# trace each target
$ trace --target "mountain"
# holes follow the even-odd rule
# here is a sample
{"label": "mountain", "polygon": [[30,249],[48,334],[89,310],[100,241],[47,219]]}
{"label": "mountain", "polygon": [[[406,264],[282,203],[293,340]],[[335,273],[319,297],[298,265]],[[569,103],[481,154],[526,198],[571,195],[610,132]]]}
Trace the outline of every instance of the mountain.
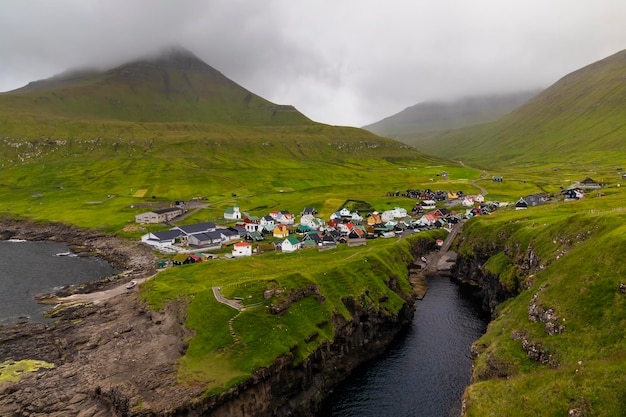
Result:
{"label": "mountain", "polygon": [[625,50],[582,68],[566,76],[512,112],[491,123],[439,134],[409,142],[423,151],[444,157],[492,165],[504,165],[534,163],[583,162],[595,161],[620,164],[626,153],[626,58]]}
{"label": "mountain", "polygon": [[128,63],[107,71],[89,70],[70,71],[47,79],[30,83],[22,88],[0,95],[0,111],[27,114],[35,114],[74,119],[131,121],[140,122],[183,122],[258,125],[313,124],[308,118],[289,105],[278,105],[261,98],[232,81],[188,51],[182,48],[169,48],[158,54]]}
{"label": "mountain", "polygon": [[513,110],[538,93],[538,91],[531,91],[497,95],[490,95],[467,97],[459,100],[448,102],[429,101],[417,104],[375,123],[362,127],[365,129],[382,136],[403,140],[410,142],[414,139],[433,132],[460,128],[493,121]]}

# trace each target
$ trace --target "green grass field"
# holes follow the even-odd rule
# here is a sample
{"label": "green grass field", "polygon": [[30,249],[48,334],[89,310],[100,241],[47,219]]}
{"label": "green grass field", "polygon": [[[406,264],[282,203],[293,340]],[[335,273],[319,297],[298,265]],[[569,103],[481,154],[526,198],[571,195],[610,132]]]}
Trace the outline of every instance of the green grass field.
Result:
{"label": "green grass field", "polygon": [[[381,239],[368,242],[367,246],[352,248],[340,246],[335,250],[319,252],[315,249],[307,249],[288,254],[274,253],[231,261],[212,261],[167,269],[141,287],[142,296],[150,306],[157,309],[174,300],[188,302],[186,326],[195,332],[185,356],[180,360],[179,377],[183,383],[201,383],[209,393],[219,391],[248,376],[257,368],[270,366],[279,356],[288,355],[298,364],[323,343],[334,339],[334,323],[336,314],[351,321],[351,313],[345,303],[347,297],[376,310],[384,310],[389,314],[396,314],[405,302],[398,294],[387,286],[390,275],[399,277],[399,290],[407,294],[412,291],[408,283],[406,266],[412,259],[409,249],[413,239],[438,239],[446,232],[433,231],[397,241]],[[279,303],[287,294],[313,285],[319,288],[319,294],[308,296],[294,303],[282,314],[271,314],[267,311],[272,303]],[[223,296],[233,299],[241,299],[246,309],[239,313],[233,308],[217,302],[211,287],[220,287]],[[283,292],[267,299],[263,296],[266,290],[279,290]]]}
{"label": "green grass field", "polygon": [[[626,355],[626,295],[619,290],[620,283],[625,283],[626,269],[620,255],[626,247],[626,213],[621,204],[625,193],[615,189],[604,198],[591,197],[582,201],[552,204],[521,211],[507,211],[468,223],[464,230],[465,239],[461,250],[466,256],[492,254],[484,268],[499,275],[501,283],[506,287],[520,291],[519,295],[501,305],[486,334],[476,342],[481,352],[475,362],[474,375],[475,382],[466,392],[467,416],[496,416],[561,415],[571,409],[581,409],[586,416],[617,416],[625,409]],[[559,323],[565,325],[565,332],[549,336],[543,323],[529,321],[528,304],[539,291],[539,303],[546,309],[551,308]],[[528,357],[520,342],[511,336],[518,332],[524,333],[530,342],[550,353],[554,366],[543,365]],[[535,274],[520,269],[520,260],[529,250],[538,257],[544,267]]]}

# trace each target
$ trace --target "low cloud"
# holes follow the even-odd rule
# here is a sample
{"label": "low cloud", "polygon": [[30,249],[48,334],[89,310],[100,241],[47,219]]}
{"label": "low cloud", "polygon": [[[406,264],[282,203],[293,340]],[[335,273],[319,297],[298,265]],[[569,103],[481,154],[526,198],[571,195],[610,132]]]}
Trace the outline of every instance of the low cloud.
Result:
{"label": "low cloud", "polygon": [[76,67],[111,67],[170,45],[182,45],[244,87],[274,102],[294,105],[312,119],[325,123],[360,126],[374,122],[422,101],[436,99],[451,99],[469,95],[519,91],[548,86],[568,73],[625,48],[626,40],[622,19],[626,14],[626,3],[621,0],[600,0],[593,2],[550,1],[449,0],[438,2],[387,0],[346,0],[339,2],[324,0],[303,3],[286,0],[184,0],[175,2],[131,1],[59,0],[52,2],[21,0],[17,2],[3,1],[0,25],[0,91],[7,91]]}

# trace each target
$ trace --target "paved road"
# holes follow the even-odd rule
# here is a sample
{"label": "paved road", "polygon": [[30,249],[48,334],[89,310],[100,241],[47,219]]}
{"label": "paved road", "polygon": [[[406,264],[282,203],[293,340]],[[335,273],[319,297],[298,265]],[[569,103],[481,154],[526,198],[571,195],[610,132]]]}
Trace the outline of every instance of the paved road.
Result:
{"label": "paved road", "polygon": [[215,297],[218,302],[225,304],[240,311],[244,309],[245,307],[239,303],[237,301],[228,299],[221,295],[219,287],[212,287],[213,292]]}
{"label": "paved road", "polygon": [[428,276],[438,274],[439,270],[449,266],[449,262],[450,258],[454,258],[457,254],[449,251],[450,247],[458,233],[462,228],[462,223],[459,223],[452,226],[452,229],[444,241],[443,245],[439,249],[438,251],[429,253],[426,257],[427,262],[424,265],[424,274]]}

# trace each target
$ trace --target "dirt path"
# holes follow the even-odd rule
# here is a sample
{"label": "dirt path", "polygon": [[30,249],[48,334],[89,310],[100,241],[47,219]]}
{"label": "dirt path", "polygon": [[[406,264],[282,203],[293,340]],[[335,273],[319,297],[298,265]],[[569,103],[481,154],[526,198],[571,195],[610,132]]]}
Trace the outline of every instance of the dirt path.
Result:
{"label": "dirt path", "polygon": [[228,299],[221,295],[219,287],[212,287],[213,293],[217,301],[219,302],[227,305],[238,310],[238,311],[242,311],[245,307],[239,303],[237,301]]}
{"label": "dirt path", "polygon": [[54,303],[66,306],[85,303],[99,304],[112,298],[128,292],[136,290],[137,286],[156,275],[157,274],[151,276],[142,278],[137,278],[132,281],[136,281],[136,287],[129,289],[127,287],[130,282],[126,282],[116,287],[106,290],[82,294],[74,294],[69,296],[53,298],[45,301],[48,305]]}

